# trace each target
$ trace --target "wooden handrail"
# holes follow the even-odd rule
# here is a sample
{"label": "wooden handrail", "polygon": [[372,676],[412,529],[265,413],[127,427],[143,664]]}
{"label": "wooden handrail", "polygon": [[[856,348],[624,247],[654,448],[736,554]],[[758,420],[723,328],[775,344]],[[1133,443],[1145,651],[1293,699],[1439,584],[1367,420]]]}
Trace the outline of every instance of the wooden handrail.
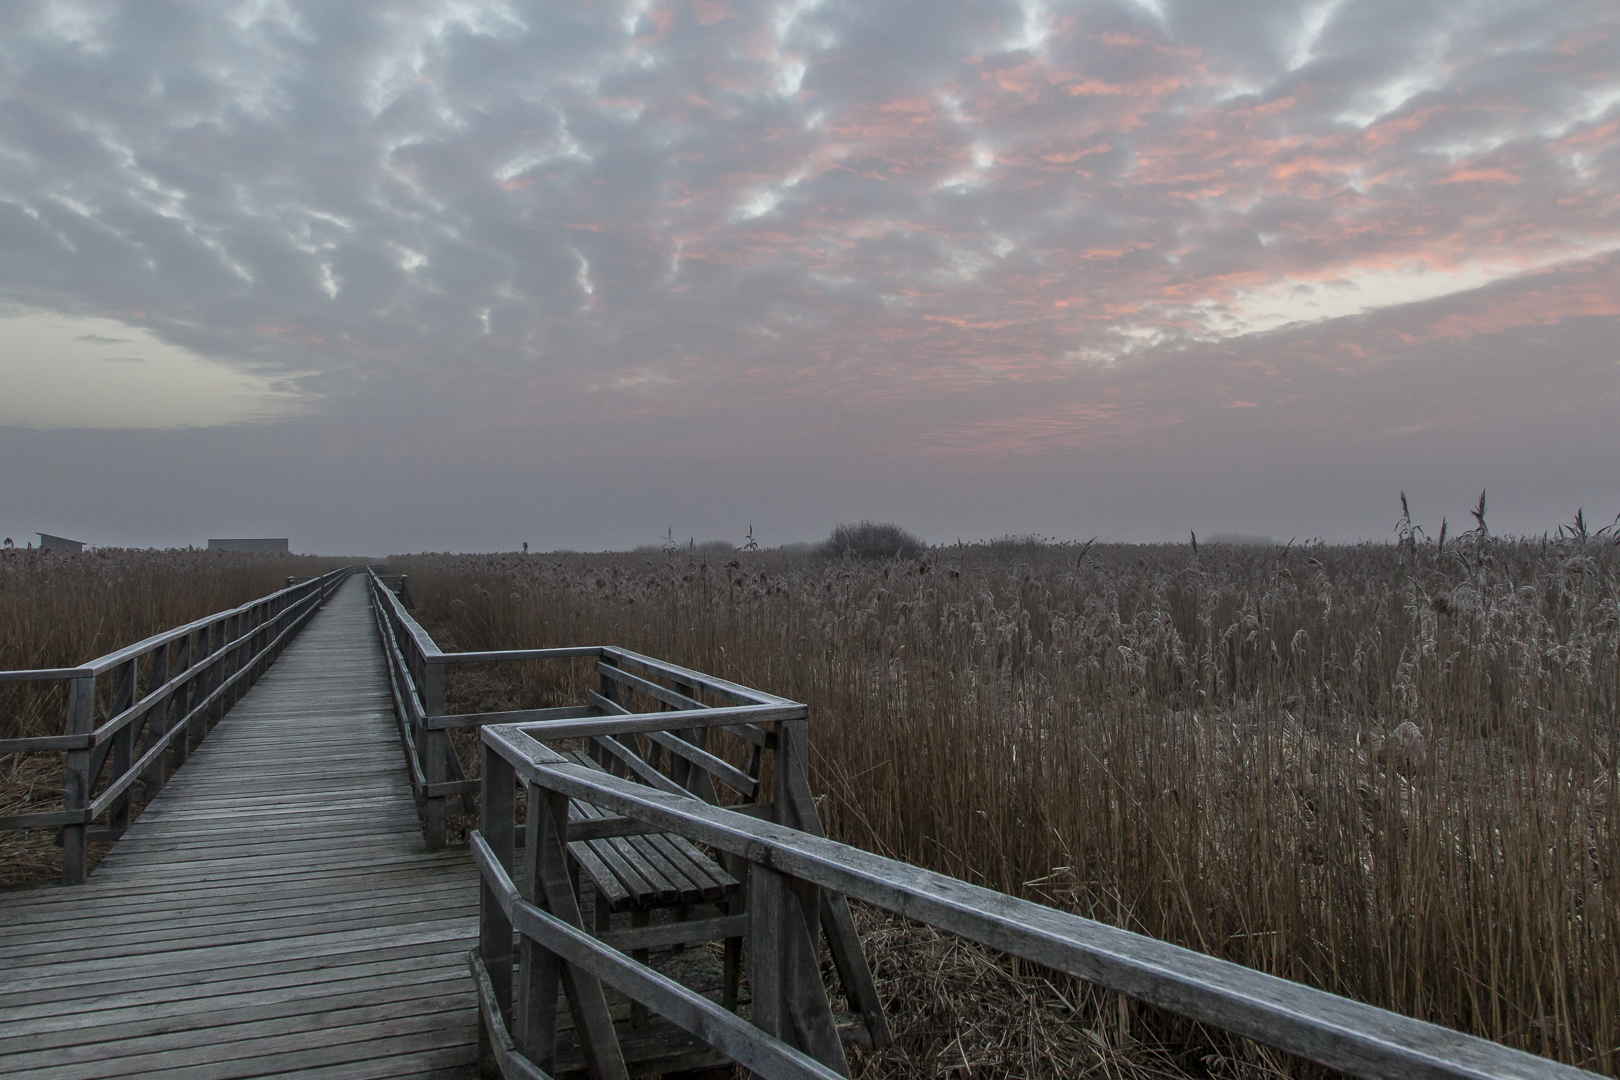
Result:
{"label": "wooden handrail", "polygon": [[[602,729],[602,736],[722,727],[762,748],[773,744],[763,725],[776,720],[802,720],[807,714],[803,704],[613,646],[580,646],[445,653],[388,584],[386,567],[366,567],[376,625],[384,646],[400,742],[415,795],[423,812],[424,830],[430,849],[445,844],[446,798],[462,796],[471,814],[476,783],[458,778],[466,773],[446,732],[495,724],[546,722],[559,739],[574,730],[594,732],[603,715],[619,711],[606,696],[610,685],[621,685],[675,708],[652,719],[640,715]],[[443,708],[444,667],[454,664],[595,658],[603,693],[588,693],[585,704],[549,708],[446,715]],[[691,695],[700,691],[729,704],[718,708],[704,704]],[[674,684],[674,689],[655,681],[660,678]]]}
{"label": "wooden handrail", "polygon": [[[755,878],[782,883],[778,895],[803,896],[806,890],[851,897],[1195,1020],[1360,1077],[1465,1080],[1594,1080],[1592,1073],[1065,912],[1016,898],[826,839],[818,835],[636,783],[575,763],[538,742],[538,726],[515,724],[483,727],[485,804],[496,808],[473,841],[485,887],[480,949],[473,958],[491,1056],[508,1076],[531,1075],[524,1068],[545,1067],[548,1043],[532,1016],[524,1017],[517,1038],[505,1030],[502,1012],[512,1012],[511,983],[488,978],[493,949],[509,964],[512,930],[536,946],[522,949],[516,979],[529,982],[529,1001],[548,992],[533,981],[571,969],[570,996],[587,973],[653,1008],[667,1007],[666,1017],[767,1077],[825,1076],[786,1051],[808,1054],[836,1073],[834,1054],[816,1052],[792,1026],[769,1022],[770,1031],[738,1032],[735,1025],[715,1028],[717,1005],[678,996],[663,977],[597,940],[551,903],[536,880],[528,897],[512,884],[513,830],[509,817],[514,781],[527,786],[530,822],[539,807],[575,799],[748,861],[750,877],[749,951],[766,948],[783,932],[780,911],[754,915]],[[797,1001],[822,992],[817,972],[815,987],[796,987]],[[531,841],[525,845],[531,861],[546,854]]]}
{"label": "wooden handrail", "polygon": [[[163,756],[172,753],[179,768],[194,746],[258,678],[353,569],[340,569],[152,636],[74,668],[2,672],[0,681],[64,680],[70,686],[65,734],[0,740],[0,753],[65,752],[64,809],[0,817],[0,829],[62,828],[63,883],[78,884],[86,880],[89,828],[101,815],[108,815],[107,838],[116,838],[129,823],[132,786],[144,778],[149,799],[166,780]],[[111,715],[98,725],[94,719],[95,678],[107,673],[118,673]],[[90,793],[110,758],[114,768],[101,792],[92,801]],[[143,694],[138,686],[143,661],[149,682]],[[134,742],[145,731],[138,753]]]}

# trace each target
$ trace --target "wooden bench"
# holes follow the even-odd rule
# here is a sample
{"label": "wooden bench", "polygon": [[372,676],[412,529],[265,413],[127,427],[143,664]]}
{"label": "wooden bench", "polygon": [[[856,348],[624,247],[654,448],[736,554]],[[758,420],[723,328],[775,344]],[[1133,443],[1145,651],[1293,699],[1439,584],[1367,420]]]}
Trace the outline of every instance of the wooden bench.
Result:
{"label": "wooden bench", "polygon": [[[742,891],[740,882],[684,837],[671,834],[648,834],[571,842],[568,851],[595,888],[599,901],[597,916],[599,929],[605,929],[605,917],[614,912],[633,911],[671,905],[722,904]],[[570,806],[570,821],[586,821],[611,816],[597,808],[574,800]],[[582,749],[565,755],[586,766],[606,771]]]}
{"label": "wooden bench", "polygon": [[[676,834],[654,833],[574,841],[568,844],[569,857],[593,887],[594,928],[601,937],[612,938],[613,914],[628,911],[631,934],[650,932],[656,908],[672,909],[672,919],[657,930],[658,944],[679,950],[692,943],[725,940],[725,950],[721,982],[723,1007],[735,1010],[739,1000],[743,934],[744,891],[742,882],[686,838]],[[578,800],[570,800],[569,821],[584,822],[612,817],[601,809]],[[585,750],[576,750],[564,756],[595,771],[608,772]],[[632,1005],[632,1026],[644,1025],[648,1018],[645,1007]],[[645,964],[651,951],[631,944],[628,950],[633,958]],[[714,912],[693,911],[706,905],[714,905]]]}

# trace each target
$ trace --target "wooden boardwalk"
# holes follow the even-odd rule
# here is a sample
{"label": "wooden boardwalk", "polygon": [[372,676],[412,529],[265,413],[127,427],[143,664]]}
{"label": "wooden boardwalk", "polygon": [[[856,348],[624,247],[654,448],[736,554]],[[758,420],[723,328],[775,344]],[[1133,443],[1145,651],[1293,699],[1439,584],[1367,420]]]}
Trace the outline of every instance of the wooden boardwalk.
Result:
{"label": "wooden boardwalk", "polygon": [[0,895],[0,1077],[64,1080],[160,1074],[173,1080],[289,1075],[348,1080],[368,1077],[475,1077],[476,1002],[466,958],[477,934],[478,874],[465,850],[427,853],[401,758],[387,679],[362,577],[350,580],[198,749],[81,887],[47,887]]}

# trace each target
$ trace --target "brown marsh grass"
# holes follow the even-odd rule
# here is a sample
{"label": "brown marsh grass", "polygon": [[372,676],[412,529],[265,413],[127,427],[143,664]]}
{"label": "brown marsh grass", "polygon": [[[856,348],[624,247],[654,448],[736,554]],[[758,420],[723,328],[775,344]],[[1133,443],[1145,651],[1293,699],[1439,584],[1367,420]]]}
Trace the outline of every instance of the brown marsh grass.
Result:
{"label": "brown marsh grass", "polygon": [[[1333,991],[1612,1075],[1620,1052],[1620,747],[1614,714],[1620,691],[1620,551],[1607,542],[1499,540],[1478,532],[1441,546],[1412,535],[1398,545],[1088,547],[1014,542],[943,549],[902,561],[825,560],[782,551],[715,555],[415,556],[389,563],[406,574],[425,620],[461,648],[605,644],[625,646],[806,702],[811,707],[814,782],[831,833],[848,842]],[[1164,1017],[1143,1017],[1157,1042],[1194,1062],[1212,1040]],[[541,705],[576,692],[527,667],[514,674],[513,700]],[[989,1072],[1028,1072],[1028,1054]]]}
{"label": "brown marsh grass", "polygon": [[[282,588],[286,577],[318,574],[349,561],[322,557],[180,549],[152,550],[101,548],[79,554],[27,549],[0,550],[0,670],[73,667],[167,629],[222,611]],[[40,812],[61,805],[63,757],[54,753],[0,755],[0,814]],[[0,683],[0,739],[60,734],[65,716],[65,691],[61,683]],[[60,855],[51,830],[0,832],[0,885],[49,880],[60,873]],[[112,688],[107,678],[99,686],[98,718],[105,718]]]}

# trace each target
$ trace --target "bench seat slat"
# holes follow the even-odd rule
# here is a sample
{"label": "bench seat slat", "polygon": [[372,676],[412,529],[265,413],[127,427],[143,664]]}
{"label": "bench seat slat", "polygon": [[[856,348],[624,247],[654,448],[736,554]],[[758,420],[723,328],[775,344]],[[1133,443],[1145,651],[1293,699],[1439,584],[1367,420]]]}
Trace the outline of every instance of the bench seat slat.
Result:
{"label": "bench seat slat", "polygon": [[[613,912],[656,904],[716,902],[741,885],[686,839],[666,833],[571,842],[569,850]],[[598,807],[572,799],[569,817],[574,820],[596,820],[610,815]],[[566,755],[578,763],[602,771],[602,766],[582,749]]]}

